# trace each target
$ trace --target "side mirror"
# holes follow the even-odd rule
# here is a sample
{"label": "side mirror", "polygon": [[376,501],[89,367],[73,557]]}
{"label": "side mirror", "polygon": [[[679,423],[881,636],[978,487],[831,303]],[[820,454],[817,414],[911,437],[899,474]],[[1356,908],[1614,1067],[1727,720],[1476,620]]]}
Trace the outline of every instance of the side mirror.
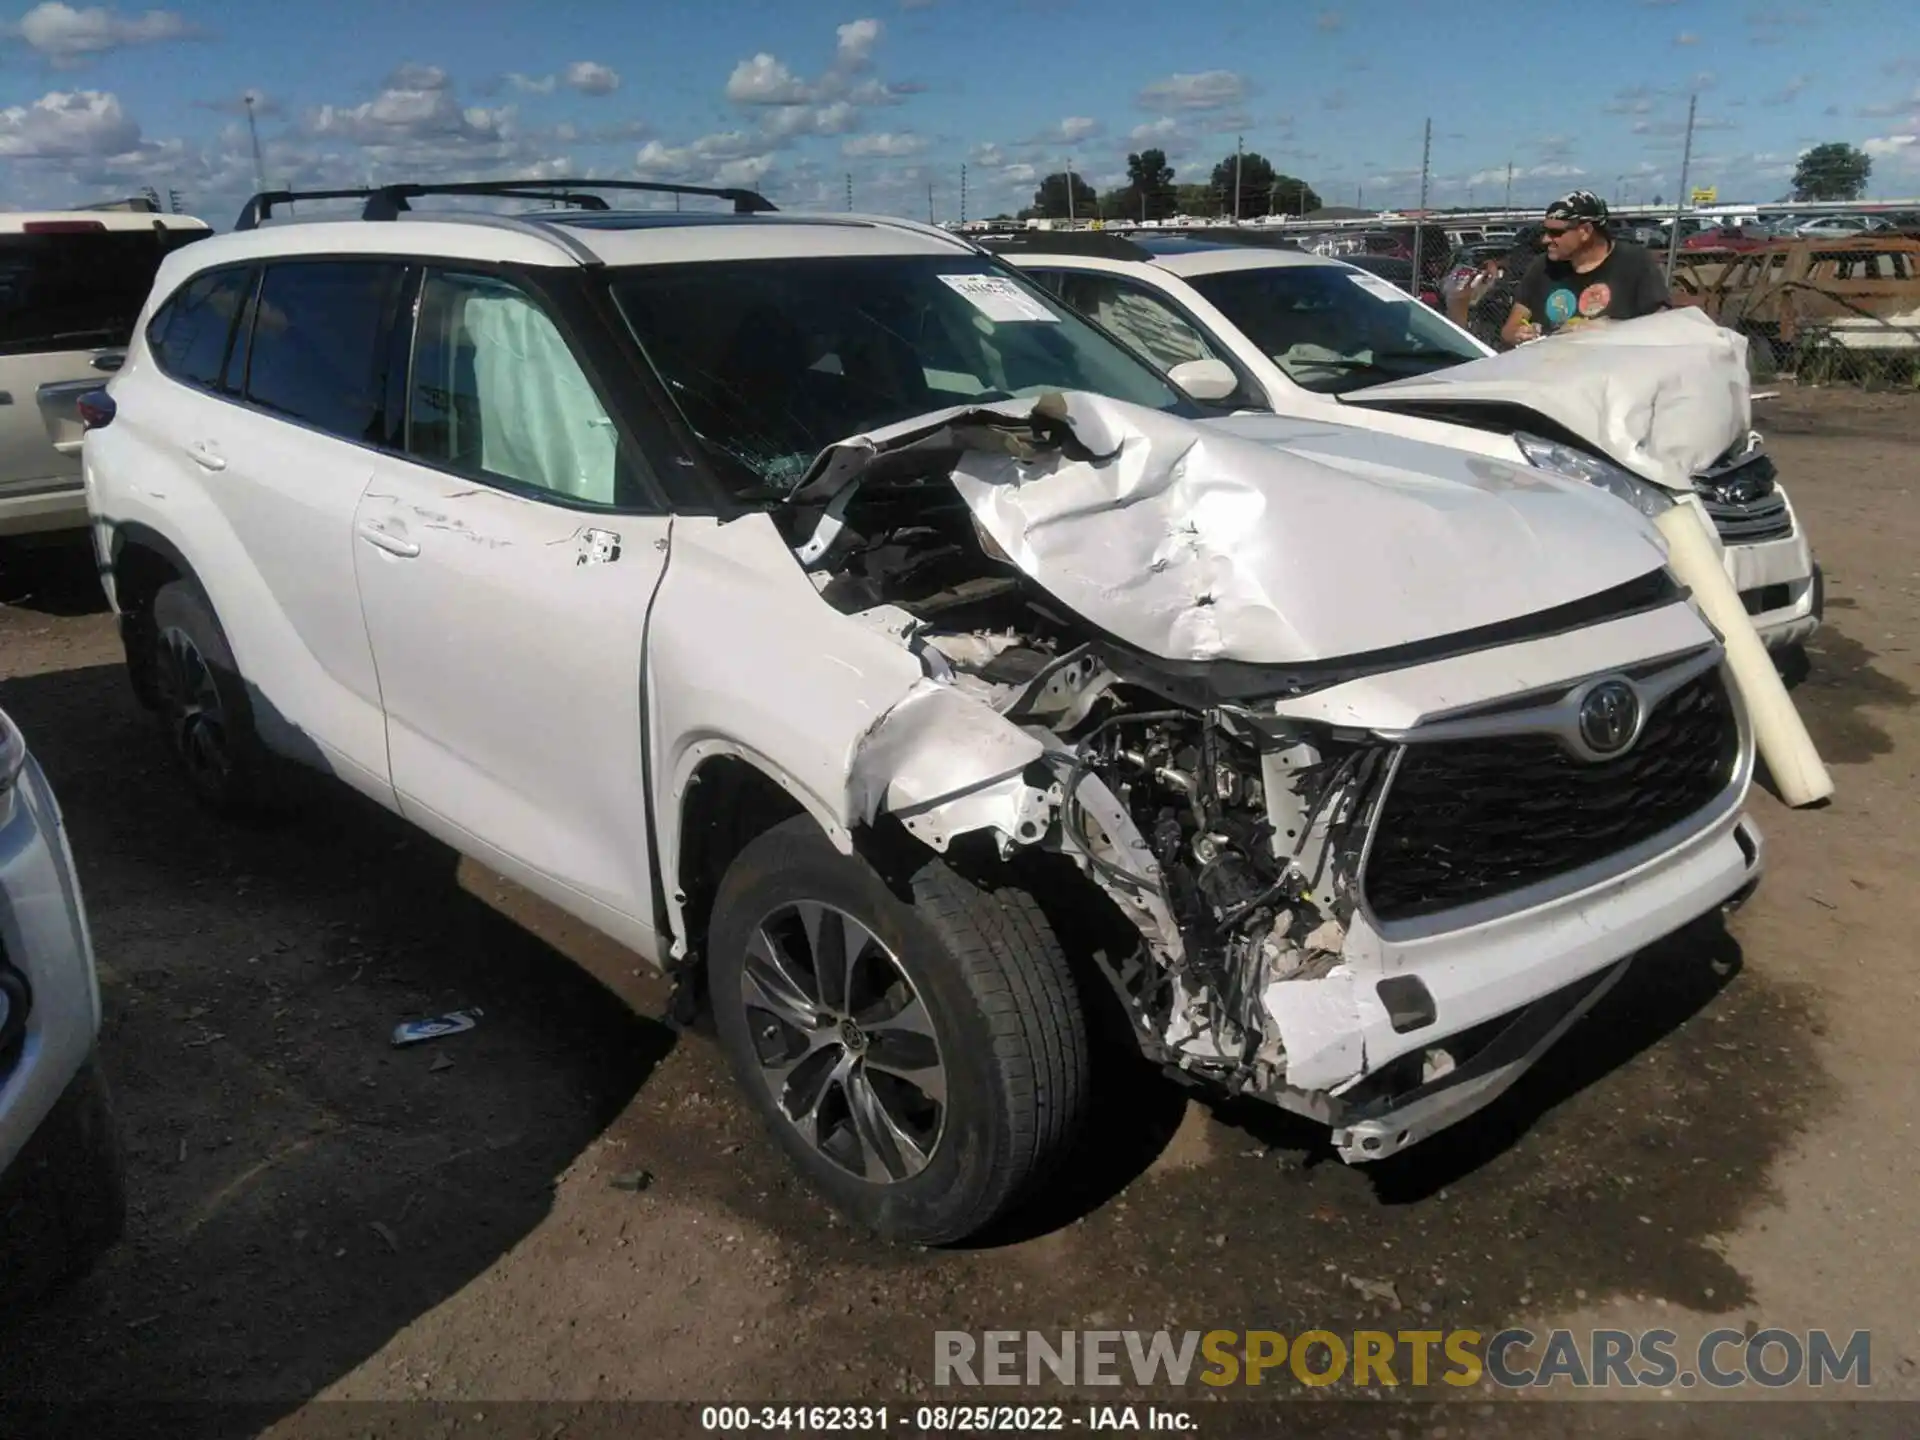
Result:
{"label": "side mirror", "polygon": [[1167,378],[1197,401],[1217,401],[1227,399],[1239,388],[1239,380],[1233,369],[1222,360],[1212,358],[1181,362],[1167,372]]}

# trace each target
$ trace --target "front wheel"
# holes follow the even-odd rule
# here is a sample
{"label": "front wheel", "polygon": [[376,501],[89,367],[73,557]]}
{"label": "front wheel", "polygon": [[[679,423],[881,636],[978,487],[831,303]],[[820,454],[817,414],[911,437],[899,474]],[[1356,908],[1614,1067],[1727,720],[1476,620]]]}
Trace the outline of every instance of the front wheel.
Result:
{"label": "front wheel", "polygon": [[891,1241],[938,1245],[965,1239],[1012,1209],[1045,1175],[1073,1136],[1087,1099],[1089,1054],[1084,1012],[1062,948],[1031,895],[1014,886],[985,889],[929,855],[896,893],[864,859],[839,853],[812,820],[801,816],[751,842],[731,866],[716,897],[707,964],[717,1032],[736,1076],[793,1164],[847,1217]]}

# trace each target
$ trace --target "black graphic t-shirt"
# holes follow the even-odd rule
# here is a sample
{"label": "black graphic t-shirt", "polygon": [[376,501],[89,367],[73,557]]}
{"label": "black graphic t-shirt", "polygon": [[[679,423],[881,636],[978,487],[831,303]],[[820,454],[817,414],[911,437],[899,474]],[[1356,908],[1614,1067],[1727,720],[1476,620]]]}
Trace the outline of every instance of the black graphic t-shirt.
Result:
{"label": "black graphic t-shirt", "polygon": [[1659,264],[1644,247],[1616,240],[1606,258],[1593,270],[1578,273],[1570,262],[1552,260],[1543,255],[1535,260],[1521,279],[1515,299],[1547,334],[1602,318],[1624,320],[1651,314],[1671,304],[1669,290]]}

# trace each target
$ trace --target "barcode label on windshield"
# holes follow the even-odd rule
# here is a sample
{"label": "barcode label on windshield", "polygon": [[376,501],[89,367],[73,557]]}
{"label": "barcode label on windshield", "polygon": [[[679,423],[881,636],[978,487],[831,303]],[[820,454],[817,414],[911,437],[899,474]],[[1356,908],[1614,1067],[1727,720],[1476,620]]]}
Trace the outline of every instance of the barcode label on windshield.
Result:
{"label": "barcode label on windshield", "polygon": [[1058,322],[1058,317],[1025,293],[1010,279],[1000,276],[957,274],[941,274],[939,279],[970,302],[980,313],[996,323],[1017,322]]}

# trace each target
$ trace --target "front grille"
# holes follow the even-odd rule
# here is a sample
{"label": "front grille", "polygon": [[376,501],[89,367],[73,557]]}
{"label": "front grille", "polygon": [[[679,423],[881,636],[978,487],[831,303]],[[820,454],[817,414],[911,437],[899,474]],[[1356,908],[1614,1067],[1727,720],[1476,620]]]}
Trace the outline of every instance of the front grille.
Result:
{"label": "front grille", "polygon": [[1364,894],[1375,916],[1383,922],[1407,920],[1507,894],[1611,857],[1700,811],[1724,791],[1734,774],[1739,746],[1736,721],[1718,666],[1669,694],[1654,710],[1632,750],[1606,761],[1590,762],[1570,754],[1551,736],[1534,734],[1454,741],[1412,742],[1407,748],[1382,804],[1363,878]]}
{"label": "front grille", "polygon": [[1749,544],[1792,537],[1792,521],[1784,498],[1776,492],[1749,502],[1726,502],[1703,497],[1706,510],[1723,542],[1729,544]]}
{"label": "front grille", "polygon": [[1794,531],[1785,500],[1776,489],[1777,470],[1767,453],[1757,450],[1695,476],[1694,485],[1724,544],[1750,544],[1790,537]]}

